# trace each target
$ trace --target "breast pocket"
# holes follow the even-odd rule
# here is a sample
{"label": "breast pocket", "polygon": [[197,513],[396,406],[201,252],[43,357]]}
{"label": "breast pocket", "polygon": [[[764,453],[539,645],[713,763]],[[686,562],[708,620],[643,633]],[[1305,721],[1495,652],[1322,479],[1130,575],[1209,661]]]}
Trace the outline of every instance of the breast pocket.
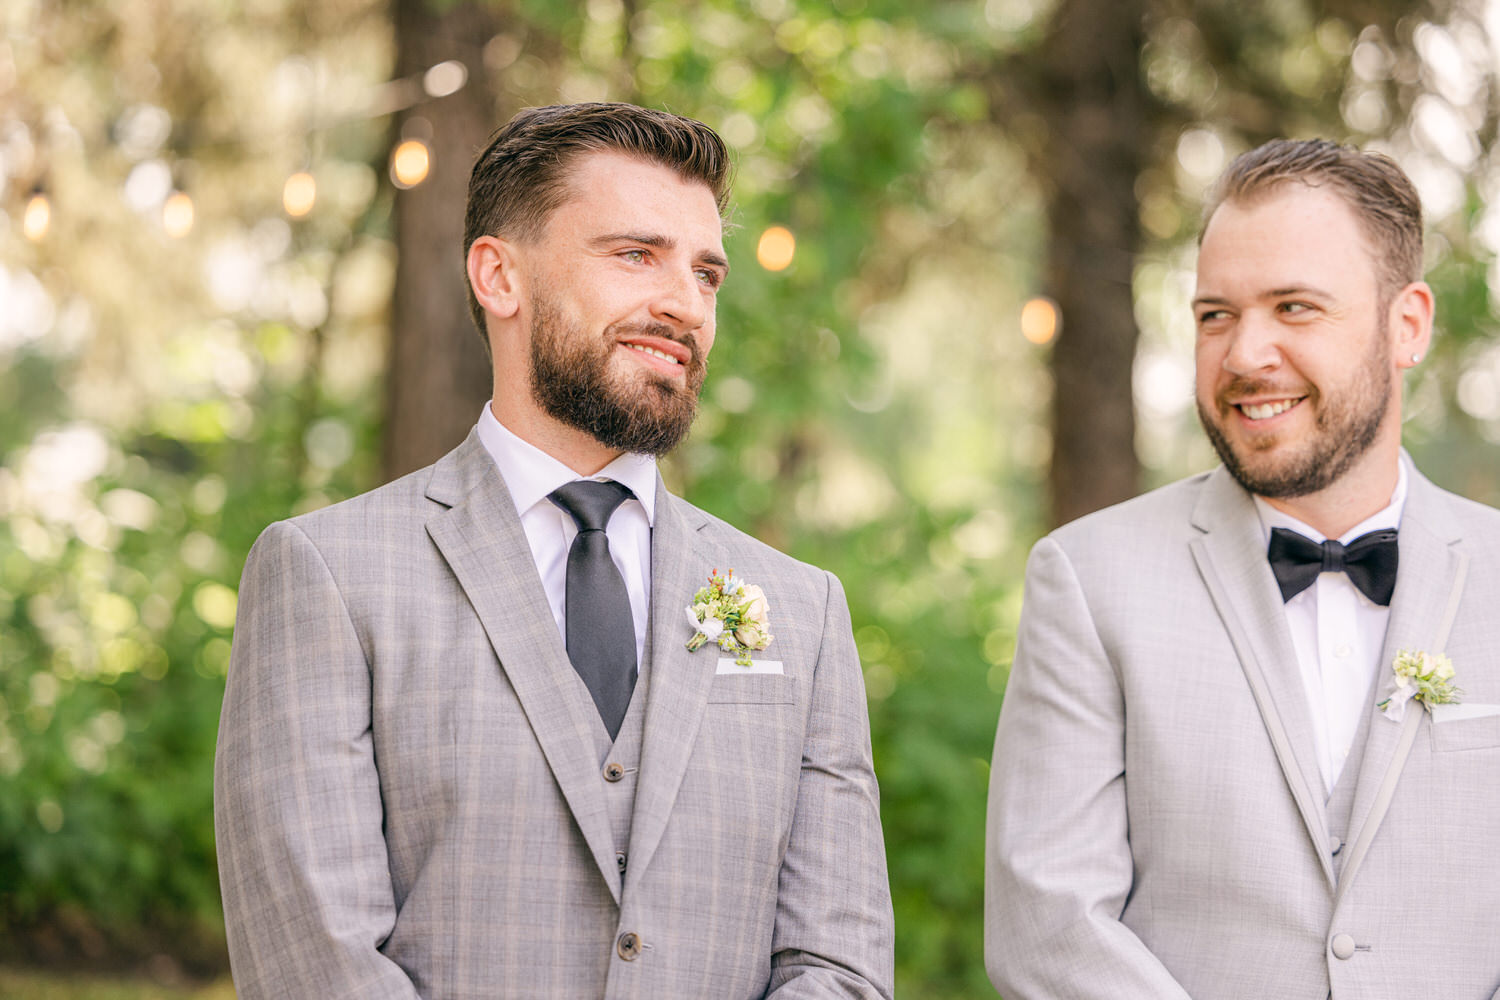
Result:
{"label": "breast pocket", "polygon": [[1451,752],[1500,748],[1500,706],[1497,706],[1497,714],[1478,717],[1458,718],[1442,721],[1434,721],[1431,726],[1433,751],[1438,752]]}
{"label": "breast pocket", "polygon": [[710,688],[708,700],[710,704],[789,704],[795,701],[794,680],[786,675],[766,674],[749,674],[743,675],[721,674],[715,676]]}

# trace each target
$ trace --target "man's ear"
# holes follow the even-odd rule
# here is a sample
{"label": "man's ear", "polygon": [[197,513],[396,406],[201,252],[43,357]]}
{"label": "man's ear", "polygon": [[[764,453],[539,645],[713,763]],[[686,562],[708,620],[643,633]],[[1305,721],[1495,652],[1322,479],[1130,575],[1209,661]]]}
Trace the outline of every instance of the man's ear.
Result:
{"label": "man's ear", "polygon": [[511,318],[519,311],[521,300],[521,285],[518,256],[514,244],[495,236],[482,236],[475,240],[469,248],[466,265],[468,279],[477,301],[485,311],[501,319]]}
{"label": "man's ear", "polygon": [[1435,302],[1432,290],[1426,282],[1418,281],[1407,285],[1393,297],[1387,318],[1393,329],[1393,348],[1395,361],[1399,369],[1414,367],[1429,349],[1435,312]]}

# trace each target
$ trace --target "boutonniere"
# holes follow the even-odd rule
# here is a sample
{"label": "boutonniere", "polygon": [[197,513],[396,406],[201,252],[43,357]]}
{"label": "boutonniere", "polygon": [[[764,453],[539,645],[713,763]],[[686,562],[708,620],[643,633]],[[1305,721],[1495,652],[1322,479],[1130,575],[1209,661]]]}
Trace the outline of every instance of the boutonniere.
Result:
{"label": "boutonniere", "polygon": [[1377,706],[1387,717],[1397,721],[1402,719],[1407,701],[1415,700],[1427,706],[1458,703],[1462,692],[1451,683],[1455,673],[1452,662],[1446,655],[1402,650],[1397,655],[1392,665],[1396,683],[1395,692]]}
{"label": "boutonniere", "polygon": [[736,664],[747,667],[751,665],[751,650],[764,650],[773,640],[769,630],[768,607],[765,595],[760,587],[742,582],[731,571],[721,576],[716,568],[710,574],[708,586],[700,588],[694,596],[692,605],[685,610],[695,635],[686,643],[688,651],[695,651],[707,642],[716,642],[722,650],[736,654]]}

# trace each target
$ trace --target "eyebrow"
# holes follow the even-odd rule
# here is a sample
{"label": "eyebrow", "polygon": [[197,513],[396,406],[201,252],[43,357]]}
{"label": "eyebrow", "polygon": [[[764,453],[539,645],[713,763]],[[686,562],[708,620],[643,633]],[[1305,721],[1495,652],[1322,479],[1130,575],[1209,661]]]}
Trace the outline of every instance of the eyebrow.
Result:
{"label": "eyebrow", "polygon": [[[665,250],[674,249],[677,245],[675,240],[664,235],[644,233],[615,233],[598,236],[589,241],[591,245],[600,248],[617,243],[635,243]],[[729,270],[729,262],[723,255],[715,251],[701,251],[697,257],[701,263],[720,268],[726,272]]]}
{"label": "eyebrow", "polygon": [[[1281,298],[1300,295],[1313,297],[1329,301],[1333,300],[1335,296],[1328,292],[1313,286],[1299,286],[1274,288],[1257,294],[1256,298]],[[1194,307],[1205,305],[1226,305],[1231,304],[1229,299],[1220,296],[1210,295],[1196,296],[1191,303]]]}

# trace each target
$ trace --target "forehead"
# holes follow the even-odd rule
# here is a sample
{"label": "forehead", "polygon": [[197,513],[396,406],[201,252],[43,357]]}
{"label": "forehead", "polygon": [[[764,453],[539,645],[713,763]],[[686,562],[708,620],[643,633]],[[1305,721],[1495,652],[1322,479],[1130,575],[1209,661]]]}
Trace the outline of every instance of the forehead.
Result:
{"label": "forehead", "polygon": [[1268,288],[1300,286],[1306,284],[1332,285],[1376,282],[1376,265],[1373,247],[1353,208],[1334,189],[1290,182],[1251,198],[1225,202],[1217,208],[1205,228],[1198,259],[1199,291],[1210,291],[1206,285],[1251,283]]}
{"label": "forehead", "polygon": [[687,241],[692,249],[722,250],[722,222],[712,190],[703,182],[684,178],[671,168],[642,158],[613,151],[600,151],[581,154],[567,168],[564,199],[549,220],[549,235],[617,233],[660,234]]}

